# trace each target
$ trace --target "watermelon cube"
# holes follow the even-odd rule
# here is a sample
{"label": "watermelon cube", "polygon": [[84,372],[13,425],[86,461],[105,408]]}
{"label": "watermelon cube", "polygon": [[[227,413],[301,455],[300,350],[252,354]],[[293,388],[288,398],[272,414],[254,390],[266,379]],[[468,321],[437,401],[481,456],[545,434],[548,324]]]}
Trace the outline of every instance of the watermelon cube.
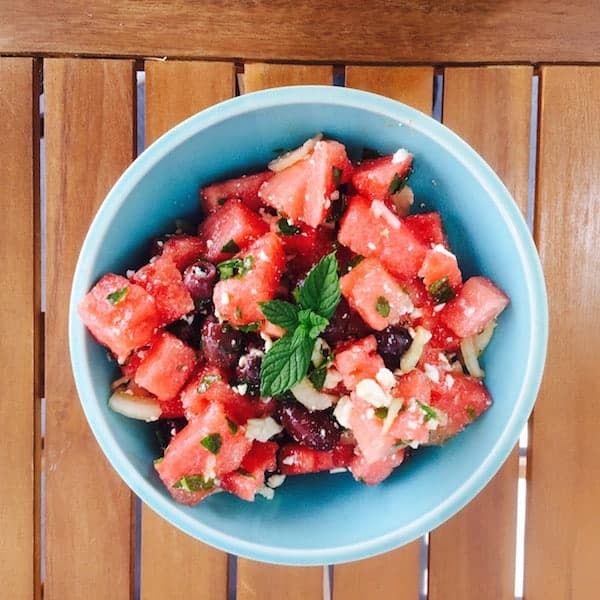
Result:
{"label": "watermelon cube", "polygon": [[178,270],[182,271],[205,254],[206,248],[204,241],[195,236],[183,235],[175,235],[166,240],[162,246],[162,255],[169,257],[175,264]]}
{"label": "watermelon cube", "polygon": [[233,433],[221,405],[215,402],[210,404],[204,412],[191,421],[174,436],[166,450],[162,461],[157,462],[155,467],[161,479],[175,500],[185,504],[196,504],[210,493],[215,491],[215,479],[240,467],[242,460],[249,450],[251,443],[241,428]]}
{"label": "watermelon cube", "polygon": [[336,352],[334,363],[335,367],[342,377],[344,385],[350,390],[354,389],[361,380],[367,378],[374,379],[379,370],[385,367],[384,361],[377,352],[377,341],[372,334],[360,340],[351,343]]}
{"label": "watermelon cube", "polygon": [[258,303],[274,299],[285,264],[285,257],[281,242],[277,235],[272,233],[268,233],[251,244],[244,253],[238,254],[228,266],[228,277],[224,279],[222,268],[221,279],[214,288],[213,297],[215,308],[221,319],[226,320],[235,325],[246,325],[251,323],[264,321],[264,316]]}
{"label": "watermelon cube", "polygon": [[135,373],[135,383],[152,393],[160,400],[165,401],[175,398],[192,373],[196,363],[195,351],[175,336],[163,331],[157,336],[141,361]]}
{"label": "watermelon cube", "polygon": [[398,191],[400,181],[408,175],[412,164],[413,157],[405,151],[400,150],[395,154],[361,162],[355,169],[351,180],[354,187],[359,194],[370,200],[384,200]]}
{"label": "watermelon cube", "polygon": [[143,288],[153,297],[160,315],[161,325],[168,324],[180,318],[194,309],[194,303],[189,292],[183,283],[181,273],[169,256],[160,255],[136,272],[130,280]]}
{"label": "watermelon cube", "polygon": [[282,474],[290,475],[299,474],[313,473],[335,469],[349,467],[354,456],[354,445],[350,444],[339,444],[332,450],[327,451],[323,450],[317,450],[295,443],[290,443],[282,446],[279,452],[279,469]]}
{"label": "watermelon cube", "polygon": [[440,313],[440,320],[455,333],[462,338],[477,334],[484,329],[487,324],[494,319],[505,309],[509,302],[508,296],[488,279],[484,277],[478,276],[467,280],[454,299],[447,303]]}
{"label": "watermelon cube", "polygon": [[340,289],[350,306],[360,314],[364,321],[374,329],[380,331],[391,325],[398,324],[403,316],[414,308],[408,295],[391,275],[387,272],[379,261],[373,258],[366,258],[340,279]]}
{"label": "watermelon cube", "polygon": [[404,222],[414,235],[429,246],[440,244],[447,248],[448,244],[446,236],[443,228],[441,216],[439,212],[434,211],[427,213],[409,215],[405,217]]}
{"label": "watermelon cube", "polygon": [[429,287],[445,278],[446,278],[449,286],[454,289],[458,288],[462,283],[462,276],[458,264],[456,256],[440,244],[435,244],[427,253],[418,274],[422,278],[425,285]]}
{"label": "watermelon cube", "polygon": [[268,170],[254,174],[231,179],[215,183],[200,189],[199,192],[201,207],[206,215],[216,212],[227,200],[238,199],[245,205],[254,211],[258,211],[261,207],[262,203],[258,195],[258,191],[264,182],[269,180],[275,173]]}
{"label": "watermelon cube", "polygon": [[338,236],[338,240],[357,254],[367,257],[373,257],[378,259],[389,273],[400,279],[412,279],[417,276],[428,248],[425,243],[416,237],[399,217],[397,216],[380,200],[371,201],[361,196],[354,196],[350,200],[346,211],[342,219]]}
{"label": "watermelon cube", "polygon": [[269,180],[262,185],[259,191],[259,196],[265,204],[274,208],[283,216],[295,222],[303,218],[304,205],[306,190],[306,183],[311,170],[308,158],[304,158],[277,173]]}
{"label": "watermelon cube", "polygon": [[355,479],[369,485],[375,485],[386,479],[392,473],[393,469],[404,462],[405,448],[397,448],[393,452],[374,462],[368,463],[361,454],[355,456],[350,466],[350,469]]}
{"label": "watermelon cube", "polygon": [[141,287],[123,277],[113,274],[103,276],[78,304],[78,312],[83,322],[95,338],[110,349],[120,363],[124,363],[132,351],[149,343],[160,323],[160,317],[154,298]]}
{"label": "watermelon cube", "polygon": [[239,200],[234,199],[228,201],[214,213],[210,214],[208,218],[199,225],[199,236],[206,245],[206,258],[211,262],[220,262],[232,257],[236,253],[247,248],[251,243],[269,230],[268,224]]}

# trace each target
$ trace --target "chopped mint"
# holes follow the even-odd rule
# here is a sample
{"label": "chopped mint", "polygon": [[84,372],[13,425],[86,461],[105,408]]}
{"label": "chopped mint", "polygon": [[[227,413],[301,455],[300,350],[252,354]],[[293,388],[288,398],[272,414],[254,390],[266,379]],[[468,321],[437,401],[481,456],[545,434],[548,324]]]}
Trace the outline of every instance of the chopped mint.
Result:
{"label": "chopped mint", "polygon": [[214,455],[218,454],[221,448],[222,444],[222,436],[218,433],[212,433],[203,438],[200,442],[201,445]]}
{"label": "chopped mint", "polygon": [[197,388],[197,393],[205,393],[212,384],[221,379],[221,376],[217,375],[205,375]]}
{"label": "chopped mint", "polygon": [[430,285],[428,289],[430,293],[435,300],[438,304],[447,302],[455,297],[455,293],[450,285],[448,276],[444,276],[437,280]]}
{"label": "chopped mint", "polygon": [[107,295],[106,299],[113,305],[117,304],[125,297],[128,292],[128,285],[118,290]]}
{"label": "chopped mint", "polygon": [[221,249],[222,252],[227,253],[236,253],[240,251],[239,247],[233,239],[230,239]]}
{"label": "chopped mint", "polygon": [[172,487],[178,489],[183,489],[189,493],[209,490],[213,488],[215,484],[213,478],[205,479],[203,475],[189,475],[185,476],[175,483]]}
{"label": "chopped mint", "polygon": [[375,307],[377,312],[384,318],[388,317],[390,313],[390,305],[388,300],[382,296],[378,296]]}
{"label": "chopped mint", "polygon": [[374,413],[376,417],[380,419],[384,419],[387,417],[388,413],[388,408],[383,406],[384,407],[379,407],[374,410]]}
{"label": "chopped mint", "polygon": [[282,235],[287,236],[297,235],[297,234],[301,233],[300,227],[294,225],[289,223],[287,219],[282,217],[277,221],[277,225]]}

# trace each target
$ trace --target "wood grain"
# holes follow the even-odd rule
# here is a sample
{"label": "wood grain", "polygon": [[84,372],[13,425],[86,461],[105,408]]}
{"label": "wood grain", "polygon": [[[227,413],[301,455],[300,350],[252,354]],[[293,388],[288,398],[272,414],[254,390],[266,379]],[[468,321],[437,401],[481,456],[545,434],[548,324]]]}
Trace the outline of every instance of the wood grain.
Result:
{"label": "wood grain", "polygon": [[[334,600],[357,600],[369,597],[385,600],[413,600],[418,598],[420,578],[420,547],[421,541],[417,540],[401,548],[378,557],[334,567],[334,579],[333,588]],[[371,67],[349,66],[346,70],[346,86],[381,94],[403,102],[430,114],[432,109],[433,85],[434,72],[432,67]]]}
{"label": "wood grain", "polygon": [[86,597],[128,600],[132,589],[132,496],[104,458],[84,418],[72,380],[67,339],[67,319],[72,275],[81,244],[92,217],[109,189],[134,156],[134,63],[130,61],[67,59],[50,59],[44,64],[47,189],[47,235],[46,258],[47,275],[46,350],[45,388],[47,405],[45,449],[46,484],[46,575],[43,592],[46,600],[79,600]]}
{"label": "wood grain", "polygon": [[598,363],[600,332],[600,215],[597,209],[600,192],[600,107],[597,94],[600,87],[600,68],[562,67],[544,67],[541,71],[541,95],[535,229],[550,298],[550,335],[546,368],[539,398],[534,411],[528,466],[530,481],[527,506],[525,593],[527,600],[572,600],[598,597],[600,578],[597,559],[600,554],[600,449],[598,433],[600,427]]}
{"label": "wood grain", "polygon": [[[200,597],[225,599],[227,595],[227,555],[201,543],[177,529],[144,505],[142,511],[141,582],[141,599],[146,600],[162,600],[169,597],[184,598],[194,589],[203,591]],[[145,96],[146,102],[146,146],[170,128],[191,115],[213,104],[231,97],[234,93],[235,69],[233,63],[169,62],[145,62],[146,80]]]}
{"label": "wood grain", "polygon": [[[240,558],[237,565],[237,600],[277,600],[284,597],[288,600],[316,600],[322,598],[323,569],[318,567],[291,567],[276,565],[269,565]],[[332,84],[333,68],[329,66],[281,65],[253,63],[245,66],[242,88],[247,92],[251,92],[267,88],[289,85],[314,84]]]}
{"label": "wood grain", "polygon": [[314,84],[329,85],[333,84],[333,68],[329,66],[316,66],[281,64],[250,63],[245,65],[243,80],[243,92],[250,92],[269,88],[293,85],[310,85]]}
{"label": "wood grain", "polygon": [[0,23],[0,53],[74,54],[147,57],[183,57],[281,61],[446,63],[450,62],[567,61],[597,61],[600,54],[600,4],[589,0],[542,0],[491,2],[484,0],[449,0],[445,2],[414,0],[352,0],[324,5],[319,0],[250,2],[241,0],[204,0],[201,4],[184,0],[155,0],[151,2],[99,0],[91,4],[80,0],[53,2],[4,0]]}
{"label": "wood grain", "polygon": [[0,577],[3,595],[9,598],[38,598],[40,594],[38,558],[38,484],[39,448],[37,443],[40,393],[36,386],[38,365],[36,346],[39,340],[38,324],[40,315],[39,292],[39,133],[38,126],[39,118],[37,65],[31,58],[0,58],[0,107],[4,116],[0,121],[0,188],[2,195],[3,230],[0,239],[0,259],[2,263],[0,328],[2,332],[0,344],[0,377],[4,383],[0,399],[0,422],[4,423],[2,438],[2,459],[0,463],[0,480],[5,491],[0,502]]}
{"label": "wood grain", "polygon": [[[518,448],[515,448],[501,469],[483,491],[458,514],[430,534],[429,567],[429,600],[443,600],[450,597],[465,600],[477,600],[487,597],[497,600],[514,600],[514,592],[518,461]],[[476,149],[496,171],[511,192],[523,214],[527,213],[532,71],[530,67],[453,68],[446,69],[444,81],[443,121]]]}

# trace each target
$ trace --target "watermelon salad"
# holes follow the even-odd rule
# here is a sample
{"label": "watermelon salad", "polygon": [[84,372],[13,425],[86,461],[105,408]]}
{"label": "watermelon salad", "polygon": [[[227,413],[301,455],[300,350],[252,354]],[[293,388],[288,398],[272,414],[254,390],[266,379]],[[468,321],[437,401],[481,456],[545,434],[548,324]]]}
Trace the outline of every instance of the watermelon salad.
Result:
{"label": "watermelon salad", "polygon": [[482,415],[492,405],[478,358],[490,340],[499,315],[510,299],[485,276],[464,279],[437,212],[410,213],[415,199],[409,184],[414,158],[405,148],[385,156],[368,156],[352,163],[343,144],[319,135],[270,162],[265,171],[203,186],[199,191],[201,224],[180,223],[177,231],[149,242],[149,261],[134,272],[104,275],[78,304],[79,315],[95,339],[108,348],[120,371],[109,394],[109,407],[127,417],[148,421],[157,432],[155,470],[174,500],[192,506],[215,492],[225,491],[251,502],[257,494],[270,498],[288,475],[349,471],[356,480],[371,486],[384,480],[420,446],[444,443]]}

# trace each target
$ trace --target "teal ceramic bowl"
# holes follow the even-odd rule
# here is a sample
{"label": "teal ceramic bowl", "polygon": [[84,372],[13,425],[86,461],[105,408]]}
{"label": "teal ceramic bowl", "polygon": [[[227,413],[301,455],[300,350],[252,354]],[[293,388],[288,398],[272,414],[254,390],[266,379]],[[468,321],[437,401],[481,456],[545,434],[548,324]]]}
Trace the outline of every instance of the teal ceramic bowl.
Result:
{"label": "teal ceramic bowl", "polygon": [[[276,89],[247,95],[217,105],[186,120],[159,139],[132,164],[109,193],[87,234],[75,273],[70,306],[70,342],[73,371],[84,411],[101,448],[122,478],[149,507],[186,533],[230,553],[268,562],[305,565],[345,562],[374,555],[408,543],[441,524],[469,502],[498,470],[514,446],[534,404],[543,369],[547,336],[547,304],[542,271],[528,229],[511,197],[491,168],[462,140],[438,122],[413,109],[383,97],[346,88],[313,86]],[[105,351],[86,331],[76,314],[76,305],[100,276],[109,271],[120,273],[140,265],[149,239],[173,228],[174,219],[198,214],[197,188],[202,184],[262,167],[275,156],[274,149],[294,147],[319,131],[344,142],[353,153],[365,146],[387,153],[406,146],[415,156],[415,172],[411,179],[419,210],[439,209],[465,275],[484,274],[496,282],[512,299],[482,360],[494,405],[483,417],[442,448],[426,448],[379,486],[369,487],[355,482],[349,474],[289,477],[272,501],[245,502],[226,494],[216,494],[194,508],[176,505],[155,475],[152,462],[156,454],[151,432],[145,424],[127,419],[107,409],[110,382],[116,377],[116,367],[107,360]]]}

